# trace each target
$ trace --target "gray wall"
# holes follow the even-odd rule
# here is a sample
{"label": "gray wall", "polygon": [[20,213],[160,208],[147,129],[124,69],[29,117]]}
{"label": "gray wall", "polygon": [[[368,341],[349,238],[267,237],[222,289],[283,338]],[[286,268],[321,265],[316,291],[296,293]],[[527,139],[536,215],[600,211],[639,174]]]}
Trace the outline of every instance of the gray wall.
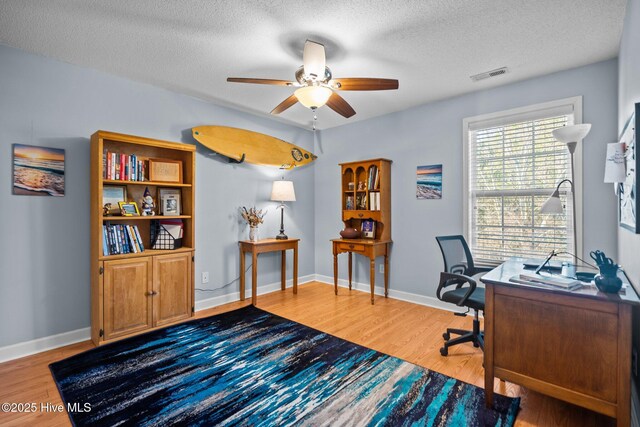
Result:
{"label": "gray wall", "polygon": [[[633,112],[634,104],[640,102],[640,0],[629,0],[627,6],[623,32],[621,41],[619,57],[618,119],[618,133],[622,132],[625,123]],[[640,248],[640,235],[635,234],[628,230],[619,228],[617,232],[619,245],[620,264],[625,268],[636,287],[640,286],[640,264],[639,260]]]}
{"label": "gray wall", "polygon": [[[583,120],[594,125],[584,142],[583,160],[584,178],[584,253],[597,248],[616,254],[616,223],[615,200],[611,186],[603,183],[605,143],[614,141],[617,133],[616,97],[617,83],[617,61],[611,60],[429,104],[397,113],[324,131],[315,149],[319,156],[315,168],[316,206],[323,208],[316,218],[316,273],[332,277],[332,255],[329,241],[343,226],[340,220],[340,175],[338,163],[368,158],[385,157],[392,160],[392,236],[394,241],[390,263],[390,289],[434,297],[442,261],[434,236],[463,233],[462,120],[466,117],[524,106],[579,95],[583,95]],[[443,163],[443,200],[415,200],[415,166]],[[358,258],[355,281],[368,282],[368,262]],[[346,278],[346,259],[340,261],[341,278]],[[377,274],[377,284],[382,283],[382,275]]]}
{"label": "gray wall", "polygon": [[[0,235],[3,241],[0,247],[0,346],[7,345],[86,327],[90,325],[89,306],[89,135],[100,129],[194,144],[189,129],[196,125],[217,124],[244,128],[276,136],[309,149],[313,149],[313,137],[311,132],[215,105],[159,88],[0,46],[0,205]],[[238,277],[237,240],[247,238],[247,230],[238,220],[237,207],[254,204],[269,210],[266,222],[261,228],[261,236],[276,235],[279,228],[279,215],[275,203],[268,201],[272,180],[280,177],[279,169],[233,164],[198,146],[197,165],[197,227],[196,286],[217,287]],[[66,194],[63,198],[19,196],[12,195],[11,159],[13,142],[66,149]],[[285,219],[288,235],[302,238],[300,250],[300,276],[314,273],[314,232],[313,167],[304,167],[284,174],[294,181],[298,200],[287,210]],[[261,254],[259,284],[265,284],[279,281],[279,255]],[[238,283],[221,291],[196,294],[198,300],[238,291]],[[210,284],[199,284],[202,271],[210,271]]]}

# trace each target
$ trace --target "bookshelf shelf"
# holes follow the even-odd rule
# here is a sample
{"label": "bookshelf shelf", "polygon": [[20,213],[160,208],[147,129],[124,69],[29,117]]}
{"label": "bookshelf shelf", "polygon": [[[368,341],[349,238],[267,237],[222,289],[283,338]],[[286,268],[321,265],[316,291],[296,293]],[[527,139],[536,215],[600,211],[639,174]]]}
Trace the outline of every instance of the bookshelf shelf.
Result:
{"label": "bookshelf shelf", "polygon": [[[195,295],[193,275],[195,251],[195,146],[103,131],[98,131],[91,136],[91,184],[91,339],[97,346],[184,320],[193,316]],[[110,197],[109,202],[113,205],[113,200],[135,202],[142,212],[142,200],[147,187],[154,201],[156,216],[103,216],[103,197]],[[160,165],[164,159],[166,176],[181,182],[162,182],[148,180],[149,163],[152,159]],[[175,202],[166,205],[168,209],[174,208],[177,199],[180,215],[168,216],[160,215],[160,189],[167,187]],[[106,187],[125,187],[119,194],[113,190],[105,194]],[[121,177],[121,173],[136,180],[107,179],[107,177]],[[181,220],[182,226],[169,222],[162,224],[153,221]],[[172,171],[171,164],[178,166]]]}
{"label": "bookshelf shelf", "polygon": [[108,185],[128,185],[143,186],[166,187],[192,187],[192,184],[182,183],[176,183],[153,181],[131,181],[119,180],[103,179],[103,184]]}
{"label": "bookshelf shelf", "polygon": [[191,253],[195,249],[191,247],[183,247],[173,250],[162,250],[146,249],[143,253],[127,254],[115,255],[101,256],[99,259],[103,261],[120,260],[124,259],[144,257],[153,256],[174,254],[181,253]]}
{"label": "bookshelf shelf", "polygon": [[190,219],[193,217],[190,215],[180,215],[168,216],[157,215],[153,216],[113,216],[101,217],[101,221],[105,222],[110,221],[131,221],[129,220],[138,221],[152,220],[175,219]]}

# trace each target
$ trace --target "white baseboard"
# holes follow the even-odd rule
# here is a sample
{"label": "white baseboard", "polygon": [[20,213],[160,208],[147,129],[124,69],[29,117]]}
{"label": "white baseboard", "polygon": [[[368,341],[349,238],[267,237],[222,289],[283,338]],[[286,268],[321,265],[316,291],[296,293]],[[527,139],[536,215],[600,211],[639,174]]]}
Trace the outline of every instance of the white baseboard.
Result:
{"label": "white baseboard", "polygon": [[7,346],[0,347],[0,363],[57,348],[65,346],[90,339],[90,327],[84,328],[23,342]]}
{"label": "white baseboard", "polygon": [[[218,306],[232,302],[239,301],[240,297],[239,292],[240,291],[232,293],[197,301],[195,302],[195,312]],[[281,289],[281,284],[279,281],[270,284],[258,286],[257,293],[260,295],[274,292]],[[298,277],[298,286],[315,280],[315,274],[303,276]],[[249,285],[245,292],[245,298],[251,298],[252,291]],[[286,282],[286,287],[290,289],[293,285],[293,280],[289,278]]]}
{"label": "white baseboard", "polygon": [[[90,339],[90,327],[76,330],[11,345],[0,348],[0,363],[60,347],[72,344]],[[444,310],[455,311],[451,304],[444,303],[436,298],[407,292],[390,289],[388,296],[396,299]],[[199,311],[239,300],[239,292],[232,293],[197,301],[195,305],[195,311]],[[299,277],[298,281],[299,285],[310,282],[316,281],[333,285],[333,278],[329,276],[312,274]],[[266,294],[280,289],[280,281],[258,287],[258,295]],[[369,292],[369,284],[352,282],[352,287],[357,290]],[[348,288],[348,281],[340,278],[337,284],[341,287]],[[384,288],[376,286],[374,291],[376,295],[384,295]],[[286,288],[293,287],[293,282],[290,278],[286,283]],[[250,287],[246,292],[245,297],[249,299],[252,295]]]}
{"label": "white baseboard", "polygon": [[[396,299],[421,305],[454,312],[457,311],[463,311],[463,309],[457,310],[453,309],[452,304],[446,303],[436,298],[392,289],[389,289],[389,297]],[[367,283],[352,282],[352,289],[366,292],[370,292],[370,285]],[[315,279],[316,281],[333,285],[333,277],[315,274]],[[348,288],[348,279],[338,279],[338,287]],[[374,294],[384,296],[384,287],[375,286],[374,290]]]}

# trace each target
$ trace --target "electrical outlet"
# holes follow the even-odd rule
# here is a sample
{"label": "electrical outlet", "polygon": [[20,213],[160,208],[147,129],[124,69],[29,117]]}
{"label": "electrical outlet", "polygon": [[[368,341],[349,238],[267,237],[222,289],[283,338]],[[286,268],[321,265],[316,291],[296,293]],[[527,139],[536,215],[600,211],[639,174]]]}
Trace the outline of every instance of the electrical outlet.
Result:
{"label": "electrical outlet", "polygon": [[209,283],[209,272],[202,272],[202,283],[204,284]]}
{"label": "electrical outlet", "polygon": [[632,369],[633,375],[637,377],[638,375],[638,353],[636,349],[637,348],[633,348],[632,353]]}
{"label": "electrical outlet", "polygon": [[379,264],[379,273],[383,274],[384,272],[384,264]]}

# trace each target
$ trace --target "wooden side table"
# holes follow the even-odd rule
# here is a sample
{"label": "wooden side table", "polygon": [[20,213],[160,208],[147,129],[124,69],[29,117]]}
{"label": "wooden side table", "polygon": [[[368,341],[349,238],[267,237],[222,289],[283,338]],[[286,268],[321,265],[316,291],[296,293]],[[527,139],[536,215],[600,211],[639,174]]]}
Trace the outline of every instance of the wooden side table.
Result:
{"label": "wooden side table", "polygon": [[363,239],[332,239],[333,246],[334,268],[334,282],[335,294],[338,295],[338,254],[348,252],[349,289],[352,290],[352,253],[356,253],[370,258],[370,276],[371,304],[374,304],[375,274],[375,259],[379,256],[384,256],[384,276],[385,298],[388,297],[388,288],[389,268],[388,257],[390,241]]}
{"label": "wooden side table", "polygon": [[293,293],[297,295],[298,275],[298,243],[300,239],[289,239],[285,240],[269,239],[263,239],[256,242],[248,241],[239,241],[240,261],[240,300],[244,302],[245,296],[245,253],[249,251],[252,255],[252,305],[256,305],[257,301],[257,258],[259,253],[281,251],[281,288],[283,292],[286,288],[286,250],[293,249]]}

